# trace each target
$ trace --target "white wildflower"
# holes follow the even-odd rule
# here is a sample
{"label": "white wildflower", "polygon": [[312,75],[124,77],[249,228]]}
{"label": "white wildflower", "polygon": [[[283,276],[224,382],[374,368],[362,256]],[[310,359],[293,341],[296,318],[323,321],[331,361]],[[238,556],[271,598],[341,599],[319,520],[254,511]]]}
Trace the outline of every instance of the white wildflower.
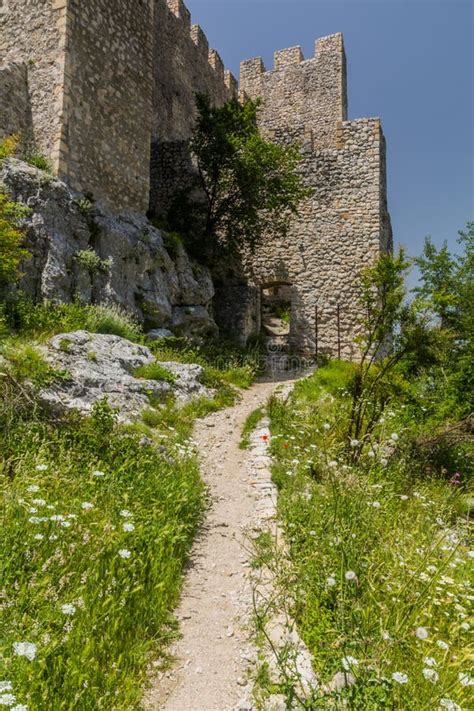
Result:
{"label": "white wildflower", "polygon": [[30,507],[28,510],[29,513],[34,514],[38,512],[37,508],[35,507]]}
{"label": "white wildflower", "polygon": [[84,502],[81,504],[81,508],[86,511],[90,510],[94,508],[94,506],[92,503],[88,502]]}
{"label": "white wildflower", "polygon": [[323,426],[324,430],[328,431],[330,428],[330,424],[325,422]]}
{"label": "white wildflower", "polygon": [[70,603],[66,603],[61,606],[61,612],[66,615],[69,616],[73,616],[76,612],[76,607],[75,605]]}
{"label": "white wildflower", "polygon": [[406,495],[400,495],[400,499],[403,501],[405,501],[409,499],[410,498]]}
{"label": "white wildflower", "polygon": [[337,583],[336,584],[336,579],[332,576],[328,576],[326,583],[327,587],[334,587]]}
{"label": "white wildflower", "polygon": [[423,660],[424,664],[428,666],[433,667],[437,666],[437,664],[436,660],[432,657],[425,657]]}
{"label": "white wildflower", "polygon": [[425,640],[428,639],[429,634],[426,628],[421,626],[416,628],[415,633],[417,638],[421,640]]}
{"label": "white wildflower", "polygon": [[46,501],[44,499],[36,498],[32,500],[32,503],[37,506],[44,506],[46,505]]}
{"label": "white wildflower", "polygon": [[427,568],[428,572],[432,574],[436,573],[437,569],[437,567],[433,565],[428,565]]}
{"label": "white wildflower", "polygon": [[10,711],[28,711],[28,709],[26,705],[22,704],[18,704],[11,708]]}
{"label": "white wildflower", "polygon": [[40,472],[43,472],[48,470],[48,465],[44,464],[42,464],[36,466],[36,470]]}
{"label": "white wildflower", "polygon": [[71,526],[71,522],[69,521],[62,521],[60,524],[62,528],[69,528]]}
{"label": "white wildflower", "polygon": [[358,660],[357,659],[353,657],[348,655],[342,659],[342,665],[345,671],[349,671],[353,668],[358,666],[359,664]]}
{"label": "white wildflower", "polygon": [[377,509],[381,508],[381,503],[378,501],[372,501],[374,502],[369,502],[369,505]]}
{"label": "white wildflower", "polygon": [[50,517],[50,519],[51,521],[60,522],[64,521],[65,519],[64,515],[56,514]]}
{"label": "white wildflower", "polygon": [[470,550],[469,552],[468,550],[468,557],[473,558],[474,558],[474,550]]}
{"label": "white wildflower", "polygon": [[447,709],[449,711],[461,711],[461,707],[450,699],[448,698],[441,698],[439,704],[440,702],[440,707]]}
{"label": "white wildflower", "polygon": [[463,687],[474,686],[474,678],[465,673],[459,673],[458,675],[458,679],[460,683]]}
{"label": "white wildflower", "polygon": [[93,476],[98,478],[106,476],[105,475],[105,473],[99,470],[94,470],[92,474]]}
{"label": "white wildflower", "polygon": [[129,550],[125,549],[121,549],[120,551],[119,549],[119,556],[123,559],[127,559],[131,558],[131,553]]}
{"label": "white wildflower", "polygon": [[391,434],[391,439],[393,442],[397,442],[399,439],[399,435],[395,432]]}
{"label": "white wildflower", "polygon": [[436,643],[438,647],[444,650],[448,650],[449,649],[449,645],[444,641],[442,640],[438,640]]}
{"label": "white wildflower", "polygon": [[11,707],[16,702],[16,698],[14,694],[8,693],[6,694],[1,694],[0,697],[0,706],[6,706]]}
{"label": "white wildflower", "polygon": [[348,581],[352,581],[357,579],[357,576],[355,572],[350,570],[345,572],[345,579]]}
{"label": "white wildflower", "polygon": [[27,490],[29,493],[35,493],[39,492],[40,489],[39,486],[35,485],[32,485],[28,487]]}
{"label": "white wildflower", "polygon": [[42,534],[36,534],[34,537],[34,539],[40,541],[44,539],[44,535]]}
{"label": "white wildflower", "polygon": [[355,439],[351,439],[350,442],[350,444],[351,448],[355,448],[359,446],[360,443],[359,440]]}
{"label": "white wildflower", "polygon": [[132,517],[132,513],[130,511],[126,510],[121,510],[120,513],[121,516],[125,518],[129,518]]}
{"label": "white wildflower", "polygon": [[24,657],[31,661],[35,659],[37,652],[37,648],[36,644],[28,642],[15,642],[13,645],[13,650],[16,655]]}
{"label": "white wildflower", "polygon": [[387,467],[388,462],[389,461],[385,458],[382,458],[380,461],[381,465],[385,467],[386,465]]}
{"label": "white wildflower", "polygon": [[4,692],[11,691],[13,687],[11,681],[7,680],[2,680],[4,681],[0,681],[0,692]]}
{"label": "white wildflower", "polygon": [[428,668],[423,668],[422,672],[425,679],[433,683],[435,683],[438,681],[439,677],[438,673],[432,668],[426,667]]}
{"label": "white wildflower", "polygon": [[338,462],[335,460],[331,460],[330,462],[329,460],[328,466],[332,468],[336,468],[338,466]]}
{"label": "white wildflower", "polygon": [[408,675],[404,673],[400,672],[396,672],[392,673],[392,679],[398,683],[401,684],[406,684],[408,681]]}
{"label": "white wildflower", "polygon": [[132,532],[136,529],[135,528],[134,524],[127,522],[123,524],[123,530],[126,532]]}
{"label": "white wildflower", "polygon": [[461,628],[467,631],[470,629],[470,624],[468,622],[464,622],[460,625],[461,627]]}
{"label": "white wildflower", "polygon": [[388,631],[383,631],[381,636],[382,636],[383,639],[388,641],[392,639],[391,636]]}

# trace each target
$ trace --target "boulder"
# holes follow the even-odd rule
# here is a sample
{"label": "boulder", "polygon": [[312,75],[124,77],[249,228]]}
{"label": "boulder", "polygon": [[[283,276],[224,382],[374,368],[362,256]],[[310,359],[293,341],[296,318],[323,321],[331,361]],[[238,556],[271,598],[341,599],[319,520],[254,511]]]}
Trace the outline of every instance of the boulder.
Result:
{"label": "boulder", "polygon": [[[40,170],[15,159],[7,159],[0,167],[0,180],[14,199],[28,206],[31,212],[24,222],[26,233],[26,246],[32,257],[22,266],[23,276],[20,287],[35,299],[66,303],[79,299],[83,303],[115,303],[134,316],[149,329],[174,328],[175,321],[180,332],[192,337],[216,332],[217,328],[209,312],[214,290],[209,269],[191,261],[182,244],[177,245],[172,257],[166,249],[162,233],[142,215],[133,213],[114,215],[83,197],[75,196],[63,182]],[[199,310],[199,318],[182,318],[177,316],[182,308]]]}
{"label": "boulder", "polygon": [[40,395],[43,402],[60,411],[76,410],[85,415],[90,414],[94,404],[106,398],[112,408],[117,408],[119,420],[129,422],[137,419],[144,410],[159,406],[173,396],[178,404],[183,404],[202,397],[212,397],[213,393],[201,383],[203,367],[193,364],[165,363],[159,364],[175,376],[174,382],[136,378],[134,374],[137,368],[154,363],[155,359],[150,350],[144,346],[135,344],[118,336],[76,331],[78,332],[60,334],[52,338],[43,349],[44,359],[58,370],[66,371],[67,375],[42,390]]}

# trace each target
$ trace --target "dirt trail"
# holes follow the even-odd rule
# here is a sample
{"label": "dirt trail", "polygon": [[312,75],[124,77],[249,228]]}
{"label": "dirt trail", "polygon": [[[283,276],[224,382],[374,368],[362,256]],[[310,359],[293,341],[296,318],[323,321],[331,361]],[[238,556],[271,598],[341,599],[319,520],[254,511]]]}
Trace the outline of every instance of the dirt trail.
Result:
{"label": "dirt trail", "polygon": [[209,489],[211,507],[202,531],[195,543],[180,605],[177,611],[182,636],[172,650],[176,660],[173,669],[162,674],[148,694],[146,708],[164,711],[251,711],[251,684],[247,674],[255,659],[255,653],[246,633],[251,607],[251,591],[248,576],[250,554],[246,550],[245,532],[265,516],[265,510],[274,511],[273,490],[269,480],[268,459],[254,451],[250,453],[239,449],[242,427],[248,414],[264,403],[278,385],[270,381],[253,386],[233,408],[215,413],[197,423],[194,438],[200,452],[202,475]]}

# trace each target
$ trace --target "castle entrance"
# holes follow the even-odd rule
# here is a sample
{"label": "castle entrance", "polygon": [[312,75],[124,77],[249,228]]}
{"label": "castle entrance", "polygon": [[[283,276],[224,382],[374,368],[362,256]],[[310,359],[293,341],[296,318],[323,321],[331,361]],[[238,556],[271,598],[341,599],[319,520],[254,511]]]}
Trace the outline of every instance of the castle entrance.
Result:
{"label": "castle entrance", "polygon": [[261,331],[268,350],[273,353],[288,353],[289,349],[289,339],[291,326],[292,304],[292,285],[287,282],[275,282],[262,285],[261,290]]}

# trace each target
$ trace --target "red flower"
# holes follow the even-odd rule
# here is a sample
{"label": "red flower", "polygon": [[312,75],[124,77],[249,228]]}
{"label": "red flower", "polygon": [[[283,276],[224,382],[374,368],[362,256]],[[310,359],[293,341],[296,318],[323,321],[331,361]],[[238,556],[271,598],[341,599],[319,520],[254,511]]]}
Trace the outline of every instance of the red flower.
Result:
{"label": "red flower", "polygon": [[287,443],[283,443],[282,445],[285,449],[289,448],[289,444]]}
{"label": "red flower", "polygon": [[267,441],[269,440],[269,435],[265,434],[261,436],[261,439],[266,442]]}

